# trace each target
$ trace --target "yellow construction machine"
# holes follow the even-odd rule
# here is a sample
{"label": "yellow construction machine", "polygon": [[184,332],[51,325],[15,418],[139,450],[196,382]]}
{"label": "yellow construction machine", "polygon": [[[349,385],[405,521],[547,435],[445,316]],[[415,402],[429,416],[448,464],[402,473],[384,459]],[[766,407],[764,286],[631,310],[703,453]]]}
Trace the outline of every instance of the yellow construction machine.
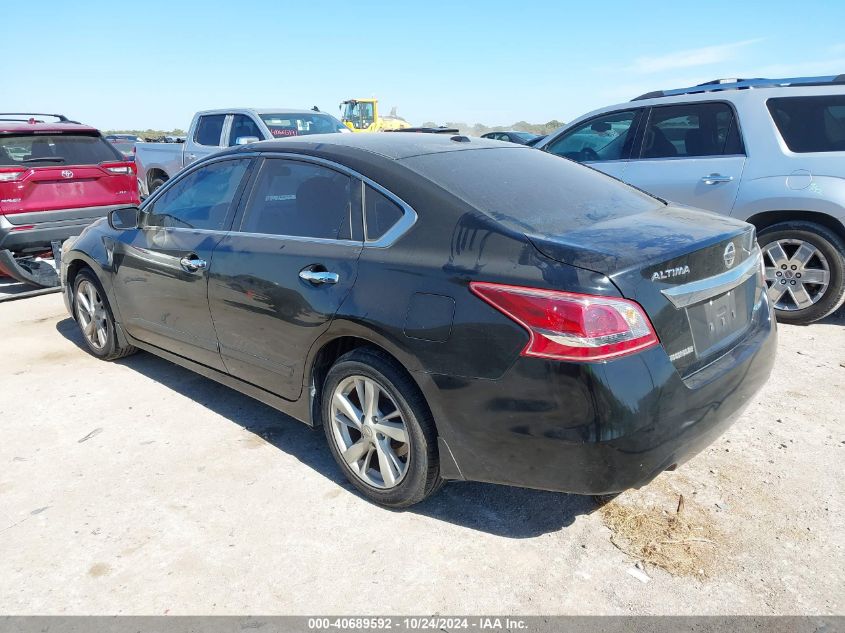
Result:
{"label": "yellow construction machine", "polygon": [[395,108],[392,109],[390,115],[380,116],[378,108],[378,100],[374,98],[368,99],[352,99],[344,101],[339,105],[342,111],[342,122],[353,132],[376,132],[400,130],[411,127],[410,123],[396,115]]}

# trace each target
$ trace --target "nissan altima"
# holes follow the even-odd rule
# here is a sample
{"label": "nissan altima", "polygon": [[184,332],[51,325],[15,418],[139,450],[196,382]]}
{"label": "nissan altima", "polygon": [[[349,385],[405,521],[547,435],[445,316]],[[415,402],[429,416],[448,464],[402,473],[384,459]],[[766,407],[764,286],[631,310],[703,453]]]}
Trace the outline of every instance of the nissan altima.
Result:
{"label": "nissan altima", "polygon": [[589,168],[524,146],[464,137],[421,134],[315,136],[257,143],[227,150],[192,164],[138,207],[118,208],[65,246],[61,266],[65,302],[91,354],[110,361],[144,349],[242,392],[325,432],[328,447],[344,474],[368,499],[389,507],[407,507],[431,495],[447,480],[473,480],[584,494],[610,494],[642,485],[703,449],[732,423],[769,376],[775,354],[775,330],[753,226],[728,218],[670,205]]}

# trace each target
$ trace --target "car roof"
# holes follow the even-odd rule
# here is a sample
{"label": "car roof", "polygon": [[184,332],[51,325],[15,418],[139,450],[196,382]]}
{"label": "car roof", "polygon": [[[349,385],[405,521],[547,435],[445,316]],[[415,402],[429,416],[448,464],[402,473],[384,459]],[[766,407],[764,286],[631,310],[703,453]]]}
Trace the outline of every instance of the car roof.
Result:
{"label": "car roof", "polygon": [[[263,152],[291,152],[302,151],[315,154],[334,153],[342,149],[350,149],[377,155],[396,160],[427,154],[480,149],[502,149],[504,144],[498,141],[469,136],[404,132],[383,133],[343,133],[308,135],[263,141],[240,147],[242,151],[257,150]],[[513,149],[523,149],[530,151],[526,146],[513,145]]]}
{"label": "car roof", "polygon": [[57,133],[75,132],[85,134],[100,134],[96,128],[90,126],[74,123],[50,123],[40,122],[30,123],[26,121],[6,121],[0,120],[0,134],[25,134],[46,133],[50,132]]}

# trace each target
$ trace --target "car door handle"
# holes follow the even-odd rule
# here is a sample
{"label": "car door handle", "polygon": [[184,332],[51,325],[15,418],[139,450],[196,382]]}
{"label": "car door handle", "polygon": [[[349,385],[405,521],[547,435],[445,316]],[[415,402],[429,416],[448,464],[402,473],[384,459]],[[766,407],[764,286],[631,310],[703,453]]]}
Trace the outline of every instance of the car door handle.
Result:
{"label": "car door handle", "polygon": [[316,285],[321,284],[336,284],[339,280],[339,274],[332,272],[315,270],[307,268],[300,271],[299,276],[302,280],[309,282]]}
{"label": "car door handle", "polygon": [[193,273],[207,268],[207,262],[204,260],[192,255],[183,257],[180,260],[181,267],[187,272]]}
{"label": "car door handle", "polygon": [[718,173],[714,173],[707,176],[702,177],[701,180],[705,185],[714,185],[714,184],[731,182],[734,178],[731,176],[724,176]]}

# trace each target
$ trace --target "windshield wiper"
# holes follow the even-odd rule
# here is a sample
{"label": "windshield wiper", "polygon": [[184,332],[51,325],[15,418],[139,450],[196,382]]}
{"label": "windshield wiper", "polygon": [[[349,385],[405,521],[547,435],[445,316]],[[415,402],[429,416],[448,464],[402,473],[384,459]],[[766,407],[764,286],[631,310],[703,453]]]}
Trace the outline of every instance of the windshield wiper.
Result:
{"label": "windshield wiper", "polygon": [[21,161],[24,163],[37,162],[41,162],[45,161],[48,162],[64,162],[66,158],[60,157],[42,157],[40,158],[28,158]]}

